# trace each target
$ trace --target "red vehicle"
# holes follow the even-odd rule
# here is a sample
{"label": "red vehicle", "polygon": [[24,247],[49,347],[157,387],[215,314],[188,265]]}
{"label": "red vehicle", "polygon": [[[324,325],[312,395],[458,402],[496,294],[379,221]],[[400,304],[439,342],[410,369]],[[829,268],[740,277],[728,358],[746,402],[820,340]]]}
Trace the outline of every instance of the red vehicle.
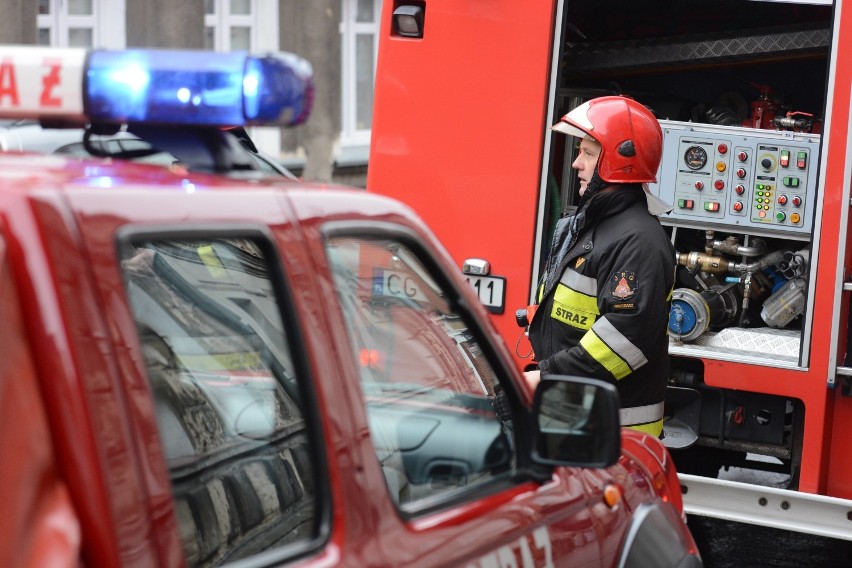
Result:
{"label": "red vehicle", "polygon": [[[249,565],[350,566],[702,566],[686,524],[676,472],[664,446],[655,438],[618,428],[618,396],[610,385],[576,377],[548,377],[530,393],[476,296],[423,221],[397,201],[353,189],[312,186],[281,177],[211,175],[248,162],[223,126],[303,117],[311,80],[301,61],[195,52],[91,52],[1,48],[0,114],[70,120],[86,116],[92,131],[127,121],[135,135],[171,141],[169,152],[184,159],[177,166],[0,152],[0,418],[0,503],[0,566],[206,566],[241,560]],[[273,72],[277,88],[263,91]]]}
{"label": "red vehicle", "polygon": [[378,58],[368,191],[400,199],[414,208],[435,231],[490,311],[493,322],[522,370],[535,365],[525,331],[516,321],[516,311],[532,303],[555,221],[576,208],[577,178],[571,168],[576,140],[551,133],[550,126],[587,99],[608,94],[626,94],[652,108],[664,129],[664,156],[652,192],[675,208],[661,219],[680,254],[669,331],[673,368],[666,408],[665,440],[681,474],[687,512],[852,540],[852,447],[845,441],[852,414],[849,318],[849,214],[852,135],[850,120],[852,15],[847,2],[696,1],[642,2],[561,0],[533,3],[398,0],[384,3]]}

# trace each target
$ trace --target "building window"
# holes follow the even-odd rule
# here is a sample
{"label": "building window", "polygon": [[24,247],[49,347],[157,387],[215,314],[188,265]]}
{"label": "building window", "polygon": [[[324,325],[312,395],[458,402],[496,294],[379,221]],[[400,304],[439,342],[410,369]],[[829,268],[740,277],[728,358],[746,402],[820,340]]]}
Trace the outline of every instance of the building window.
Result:
{"label": "building window", "polygon": [[342,118],[341,142],[343,146],[368,145],[370,140],[376,60],[381,9],[381,0],[342,0],[341,32],[342,74],[341,112]]}
{"label": "building window", "polygon": [[94,47],[97,39],[96,13],[99,2],[95,0],[38,0],[38,44],[62,47]]}
{"label": "building window", "polygon": [[[205,0],[205,10],[204,23],[205,27],[204,48],[213,51],[223,52],[234,51],[246,51],[259,53],[279,50],[278,25],[278,2],[251,0]],[[280,151],[280,129],[276,127],[254,127],[249,130],[251,136],[257,146],[272,155],[278,155]]]}
{"label": "building window", "polygon": [[256,51],[258,47],[258,33],[257,29],[258,13],[258,0],[205,0],[205,49],[220,51]]}
{"label": "building window", "polygon": [[37,44],[56,47],[107,48],[122,48],[126,45],[125,26],[125,2],[121,0],[37,0]]}

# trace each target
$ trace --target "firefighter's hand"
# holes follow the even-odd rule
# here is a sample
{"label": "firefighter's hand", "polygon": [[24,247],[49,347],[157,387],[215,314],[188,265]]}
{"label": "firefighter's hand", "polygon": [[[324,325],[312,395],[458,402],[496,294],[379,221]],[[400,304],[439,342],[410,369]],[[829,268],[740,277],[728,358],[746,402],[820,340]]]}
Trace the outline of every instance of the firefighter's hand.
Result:
{"label": "firefighter's hand", "polygon": [[524,378],[531,391],[534,391],[541,379],[539,370],[530,371],[524,372]]}

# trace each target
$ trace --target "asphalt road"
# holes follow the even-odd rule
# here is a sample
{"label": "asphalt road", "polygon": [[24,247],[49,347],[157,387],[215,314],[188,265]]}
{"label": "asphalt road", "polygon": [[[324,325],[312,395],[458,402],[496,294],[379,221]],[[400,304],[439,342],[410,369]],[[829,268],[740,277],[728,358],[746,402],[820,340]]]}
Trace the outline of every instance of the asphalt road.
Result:
{"label": "asphalt road", "polygon": [[773,567],[818,568],[852,568],[852,541],[825,538],[777,529],[768,528],[696,516],[688,516],[688,525],[698,545],[706,568],[750,568]]}

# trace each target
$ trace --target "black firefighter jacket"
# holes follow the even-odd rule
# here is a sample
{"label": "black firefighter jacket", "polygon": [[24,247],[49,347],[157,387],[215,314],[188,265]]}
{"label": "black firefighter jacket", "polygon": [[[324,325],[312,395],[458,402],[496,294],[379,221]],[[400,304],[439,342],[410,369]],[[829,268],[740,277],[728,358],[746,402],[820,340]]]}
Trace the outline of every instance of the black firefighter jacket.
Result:
{"label": "black firefighter jacket", "polygon": [[541,373],[594,377],[616,384],[621,402],[621,423],[659,436],[662,430],[663,404],[669,371],[667,328],[674,277],[675,253],[668,237],[656,217],[649,213],[645,193],[637,184],[597,194],[582,211],[582,228],[576,232],[576,239],[570,239],[571,217],[563,218],[557,226],[545,276],[538,293],[538,308],[530,325],[529,335]]}

